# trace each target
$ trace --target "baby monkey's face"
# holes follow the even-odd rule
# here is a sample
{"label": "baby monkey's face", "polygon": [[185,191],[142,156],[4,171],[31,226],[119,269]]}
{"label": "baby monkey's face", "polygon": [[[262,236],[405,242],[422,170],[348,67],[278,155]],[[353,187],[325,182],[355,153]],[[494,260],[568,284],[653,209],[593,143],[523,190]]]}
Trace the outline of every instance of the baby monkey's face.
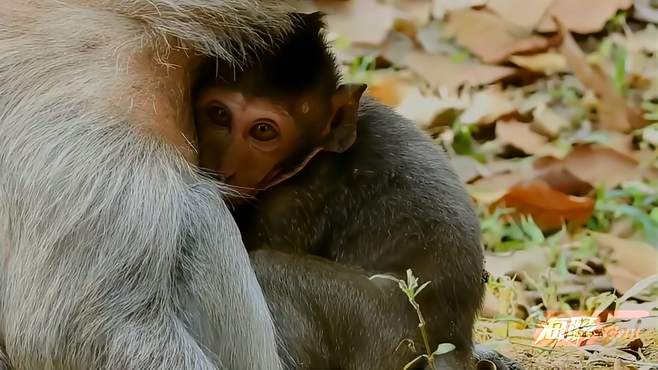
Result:
{"label": "baby monkey's face", "polygon": [[350,148],[356,137],[356,125],[359,100],[366,86],[362,84],[345,84],[331,88],[331,94],[300,94],[295,98],[289,98],[286,103],[278,103],[275,99],[247,96],[242,91],[219,86],[209,87],[201,90],[195,103],[195,113],[200,155],[200,166],[217,174],[222,181],[235,187],[244,195],[254,195],[258,192],[281,182],[297,173],[320,151],[340,153]]}
{"label": "baby monkey's face", "polygon": [[218,87],[211,87],[201,91],[196,103],[195,111],[200,150],[200,167],[215,171],[224,182],[235,187],[243,194],[252,195],[270,184],[277,175],[279,165],[290,157],[298,150],[302,136],[292,115],[282,106],[267,98],[257,98],[245,96],[239,91]]}

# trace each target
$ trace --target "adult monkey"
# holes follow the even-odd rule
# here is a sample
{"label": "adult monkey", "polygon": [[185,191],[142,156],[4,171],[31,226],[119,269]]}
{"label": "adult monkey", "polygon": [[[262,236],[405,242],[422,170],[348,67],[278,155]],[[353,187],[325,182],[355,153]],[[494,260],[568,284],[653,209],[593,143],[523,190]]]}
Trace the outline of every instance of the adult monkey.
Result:
{"label": "adult monkey", "polygon": [[190,77],[203,55],[238,61],[271,43],[287,26],[284,10],[273,0],[0,0],[0,345],[6,352],[5,366],[20,369],[280,369],[272,321],[236,227],[221,199],[221,189],[199,176],[191,165],[197,159],[190,142],[195,140],[189,104]]}

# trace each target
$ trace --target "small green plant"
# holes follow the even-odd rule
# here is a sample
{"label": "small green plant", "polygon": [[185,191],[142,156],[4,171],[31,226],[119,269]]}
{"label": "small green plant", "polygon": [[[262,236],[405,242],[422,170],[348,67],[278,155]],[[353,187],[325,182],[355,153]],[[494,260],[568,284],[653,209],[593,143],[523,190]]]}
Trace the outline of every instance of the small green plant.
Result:
{"label": "small green plant", "polygon": [[616,220],[625,219],[630,220],[635,228],[641,231],[646,239],[651,243],[658,243],[658,217],[655,210],[658,206],[658,189],[645,183],[639,182],[629,182],[622,185],[621,189],[608,190],[601,188],[597,189],[595,210],[590,220],[588,220],[587,227],[596,231],[607,231]]}
{"label": "small green plant", "polygon": [[607,31],[611,33],[614,32],[623,31],[624,28],[627,27],[627,19],[628,15],[625,11],[620,11],[608,21],[605,27]]}
{"label": "small green plant", "polygon": [[624,45],[615,42],[610,38],[605,38],[599,45],[598,50],[588,56],[588,60],[591,64],[602,65],[608,60],[612,61],[613,65],[613,69],[610,77],[619,93],[625,96],[628,94],[627,65],[628,53]]}
{"label": "small green plant", "polygon": [[351,81],[367,83],[370,80],[372,71],[374,70],[376,65],[376,61],[374,56],[361,56],[354,58],[350,66],[349,73]]}
{"label": "small green plant", "polygon": [[454,137],[452,145],[453,149],[457,154],[469,156],[481,162],[485,162],[486,158],[478,149],[478,145],[473,136],[477,127],[473,125],[465,125],[458,121],[453,122],[452,130],[454,134]]}
{"label": "small green plant", "polygon": [[464,62],[468,60],[472,57],[468,49],[464,48],[460,46],[456,45],[455,47],[455,51],[450,55],[450,58],[453,63],[460,63]]}
{"label": "small green plant", "polygon": [[[418,356],[404,366],[404,370],[408,369],[423,358],[426,359],[430,367],[433,368],[434,358],[442,354],[447,353],[455,349],[454,345],[450,343],[440,343],[435,351],[430,352],[430,346],[429,337],[426,328],[426,322],[421,311],[420,306],[416,301],[416,296],[432,282],[428,281],[419,285],[418,278],[414,276],[411,269],[407,269],[406,272],[407,273],[406,280],[397,278],[389,275],[381,274],[371,276],[370,279],[380,278],[390,280],[398,283],[400,290],[407,296],[408,300],[415,311],[417,315],[419,323],[418,325],[425,349],[425,353]],[[409,340],[413,345],[413,341]]]}
{"label": "small green plant", "polygon": [[625,47],[619,44],[615,44],[612,51],[612,57],[614,64],[614,70],[612,75],[615,86],[620,93],[624,96],[626,96],[628,92],[628,85],[626,68],[627,62],[627,51]]}
{"label": "small green plant", "polygon": [[482,207],[480,217],[483,242],[487,249],[498,252],[505,252],[525,249],[543,244],[546,240],[541,230],[536,224],[531,216],[521,216],[518,222],[509,216],[514,210],[507,208],[497,208],[491,213]]}
{"label": "small green plant", "polygon": [[[643,115],[644,119],[645,119],[649,121],[658,122],[658,103],[653,102],[649,101],[646,101],[642,103],[642,107],[645,112],[644,117]],[[652,130],[656,129],[655,124],[644,129],[648,129]]]}

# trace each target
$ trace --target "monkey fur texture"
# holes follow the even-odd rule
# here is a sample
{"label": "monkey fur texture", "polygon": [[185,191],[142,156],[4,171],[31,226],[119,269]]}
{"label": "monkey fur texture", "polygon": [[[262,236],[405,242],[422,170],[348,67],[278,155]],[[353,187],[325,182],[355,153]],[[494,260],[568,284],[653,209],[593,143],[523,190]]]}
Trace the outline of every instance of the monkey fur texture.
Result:
{"label": "monkey fur texture", "polygon": [[19,370],[96,369],[281,369],[272,320],[237,228],[222,198],[225,189],[197,173],[190,99],[190,80],[200,59],[213,56],[238,64],[272,43],[288,29],[287,9],[275,0],[0,0],[0,345],[6,352],[5,366]]}

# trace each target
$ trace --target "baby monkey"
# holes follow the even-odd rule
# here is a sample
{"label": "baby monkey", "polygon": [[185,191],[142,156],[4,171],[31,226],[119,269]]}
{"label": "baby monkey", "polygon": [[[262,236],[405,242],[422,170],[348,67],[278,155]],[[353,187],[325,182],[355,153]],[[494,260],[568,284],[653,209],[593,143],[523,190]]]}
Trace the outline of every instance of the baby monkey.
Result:
{"label": "baby monkey", "polygon": [[[361,96],[366,86],[358,84],[340,84],[336,65],[323,37],[321,13],[294,16],[298,21],[288,37],[257,63],[237,72],[229,66],[210,64],[201,76],[214,77],[199,83],[196,107],[201,166],[217,173],[227,183],[243,190],[243,195],[258,195],[257,202],[236,205],[233,213],[281,339],[281,356],[286,369],[313,369],[388,370],[401,369],[418,354],[396,349],[406,339],[420,344],[417,316],[396,284],[370,280],[368,276],[384,273],[404,277],[408,267],[419,277],[432,282],[419,298],[433,343],[453,343],[457,349],[438,358],[435,367],[444,370],[469,370],[476,368],[519,369],[493,351],[473,350],[473,323],[484,294],[483,260],[478,221],[466,192],[444,154],[414,124],[383,105]],[[414,370],[427,365],[416,362]]]}
{"label": "baby monkey", "polygon": [[199,147],[200,166],[215,173],[223,182],[238,189],[242,195],[252,196],[289,178],[300,170],[320,151],[342,153],[355,142],[357,114],[360,98],[366,87],[364,84],[339,84],[339,77],[332,53],[316,47],[324,35],[316,31],[322,26],[322,13],[302,14],[295,13],[291,16],[298,19],[298,28],[270,54],[262,56],[258,63],[240,70],[228,65],[208,64],[199,76],[212,77],[198,82],[195,110]]}

